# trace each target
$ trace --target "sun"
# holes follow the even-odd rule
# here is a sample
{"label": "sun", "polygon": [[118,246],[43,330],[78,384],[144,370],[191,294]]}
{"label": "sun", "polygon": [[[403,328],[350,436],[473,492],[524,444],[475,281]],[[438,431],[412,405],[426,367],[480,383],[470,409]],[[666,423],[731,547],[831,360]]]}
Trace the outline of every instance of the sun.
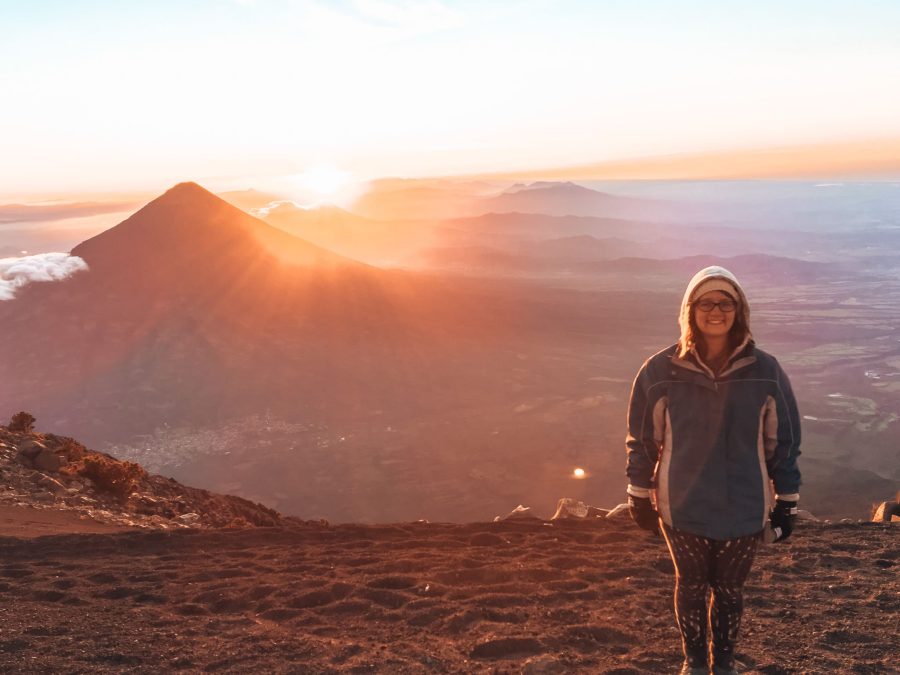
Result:
{"label": "sun", "polygon": [[330,197],[334,196],[351,183],[352,175],[348,172],[329,165],[317,165],[307,168],[302,172],[291,177],[292,181],[302,189],[315,193],[323,197]]}

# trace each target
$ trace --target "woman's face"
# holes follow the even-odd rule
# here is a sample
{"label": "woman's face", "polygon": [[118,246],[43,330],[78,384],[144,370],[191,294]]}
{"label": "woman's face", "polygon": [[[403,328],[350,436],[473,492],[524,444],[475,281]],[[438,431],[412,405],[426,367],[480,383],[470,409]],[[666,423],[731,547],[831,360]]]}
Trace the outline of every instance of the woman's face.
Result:
{"label": "woman's face", "polygon": [[[727,336],[734,324],[737,310],[737,303],[726,293],[717,290],[708,292],[699,297],[693,304],[694,319],[697,327],[702,336],[707,339]],[[701,303],[707,303],[707,301],[712,303],[729,302],[734,304],[734,311],[727,312],[722,310],[721,305],[717,305],[708,311],[701,310]]]}

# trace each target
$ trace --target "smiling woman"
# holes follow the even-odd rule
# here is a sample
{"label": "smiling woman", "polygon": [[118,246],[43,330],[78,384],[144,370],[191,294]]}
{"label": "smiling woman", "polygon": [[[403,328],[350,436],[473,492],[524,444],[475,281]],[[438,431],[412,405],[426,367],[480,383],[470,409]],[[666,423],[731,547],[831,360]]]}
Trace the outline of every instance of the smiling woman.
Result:
{"label": "smiling woman", "polygon": [[750,312],[746,294],[734,275],[722,267],[707,267],[692,277],[683,299],[679,318],[682,334],[679,342],[646,360],[634,381],[628,415],[628,503],[633,520],[642,528],[664,535],[676,572],[675,612],[685,657],[681,675],[735,675],[735,648],[743,609],[742,588],[751,567],[758,541],[781,541],[791,536],[796,518],[801,476],[797,467],[800,439],[800,419],[788,378],[774,358],[755,346],[750,329]]}

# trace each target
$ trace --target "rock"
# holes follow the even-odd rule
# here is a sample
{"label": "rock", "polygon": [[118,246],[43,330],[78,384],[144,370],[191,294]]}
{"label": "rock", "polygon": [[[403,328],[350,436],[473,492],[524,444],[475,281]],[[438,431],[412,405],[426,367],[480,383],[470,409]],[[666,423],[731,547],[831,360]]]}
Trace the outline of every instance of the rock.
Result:
{"label": "rock", "polygon": [[621,503],[609,511],[606,515],[607,519],[608,518],[623,516],[629,516],[629,509],[627,503]]}
{"label": "rock", "polygon": [[28,439],[19,443],[16,458],[19,463],[29,468],[34,468],[44,471],[57,472],[63,463],[62,459],[54,452],[48,448],[42,442],[32,439]]}
{"label": "rock", "polygon": [[550,520],[556,520],[566,518],[577,518],[582,519],[588,516],[589,507],[582,502],[571,498],[561,498],[558,503],[556,511]]}
{"label": "rock", "polygon": [[134,499],[135,507],[135,511],[140,514],[151,515],[159,513],[163,507],[162,500],[156,499],[148,495],[143,494],[141,495],[137,495]]}
{"label": "rock", "polygon": [[175,518],[175,520],[183,524],[191,524],[195,523],[200,519],[200,515],[196,513],[186,513]]}
{"label": "rock", "polygon": [[46,448],[42,450],[31,460],[34,468],[42,471],[57,472],[63,466],[63,461],[61,457],[51,450]]}
{"label": "rock", "polygon": [[18,444],[17,448],[16,461],[28,468],[34,468],[33,458],[39,453],[47,448],[43,444],[38,441],[32,439],[28,439]]}
{"label": "rock", "polygon": [[566,668],[559,660],[549,655],[544,655],[533,657],[526,660],[521,671],[522,675],[553,675],[565,672]]}
{"label": "rock", "polygon": [[516,507],[508,514],[504,516],[496,516],[493,521],[496,522],[513,519],[537,519],[537,516],[534,515],[530,507],[527,507],[520,504]]}
{"label": "rock", "polygon": [[42,442],[32,439],[26,439],[18,444],[17,448],[19,454],[27,457],[32,458],[42,450],[46,449],[46,447]]}
{"label": "rock", "polygon": [[50,492],[58,494],[66,493],[67,489],[64,485],[52,477],[41,474],[38,474],[34,482],[41,487]]}

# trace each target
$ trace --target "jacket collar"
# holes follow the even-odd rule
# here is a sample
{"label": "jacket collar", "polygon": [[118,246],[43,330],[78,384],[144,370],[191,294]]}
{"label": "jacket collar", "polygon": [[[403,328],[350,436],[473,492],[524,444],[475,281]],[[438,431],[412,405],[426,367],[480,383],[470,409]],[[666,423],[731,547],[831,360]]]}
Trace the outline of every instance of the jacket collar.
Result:
{"label": "jacket collar", "polygon": [[717,376],[703,361],[695,347],[691,348],[689,355],[685,359],[678,356],[676,351],[671,360],[672,364],[691,371],[700,373],[713,380],[723,378],[744,367],[756,362],[754,351],[755,343],[748,335],[730,354],[723,369]]}

